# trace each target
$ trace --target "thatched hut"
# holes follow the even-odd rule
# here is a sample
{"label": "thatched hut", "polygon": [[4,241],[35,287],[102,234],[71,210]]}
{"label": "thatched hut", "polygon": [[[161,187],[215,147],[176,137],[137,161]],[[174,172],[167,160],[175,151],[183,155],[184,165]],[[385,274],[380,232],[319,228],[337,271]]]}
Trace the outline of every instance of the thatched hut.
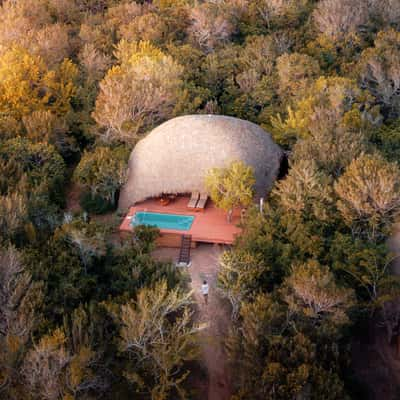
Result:
{"label": "thatched hut", "polygon": [[263,196],[271,187],[278,174],[281,160],[283,153],[279,146],[274,143],[270,135],[258,126],[250,122],[231,117],[215,115],[188,115],[167,121],[156,128],[136,145],[130,156],[128,179],[120,195],[119,208],[124,210],[135,203],[150,197],[155,197],[165,193],[189,193],[193,191],[204,191],[204,178],[209,168],[227,166],[233,161],[240,160],[254,168],[256,180],[256,191],[259,196]]}

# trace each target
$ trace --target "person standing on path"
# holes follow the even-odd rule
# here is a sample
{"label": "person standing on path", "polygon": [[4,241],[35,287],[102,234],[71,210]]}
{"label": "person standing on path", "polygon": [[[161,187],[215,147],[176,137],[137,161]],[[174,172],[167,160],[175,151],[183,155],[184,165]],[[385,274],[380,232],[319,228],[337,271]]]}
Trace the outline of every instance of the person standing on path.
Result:
{"label": "person standing on path", "polygon": [[206,280],[204,280],[202,285],[201,287],[201,291],[203,295],[206,306],[208,304],[208,300],[209,286]]}

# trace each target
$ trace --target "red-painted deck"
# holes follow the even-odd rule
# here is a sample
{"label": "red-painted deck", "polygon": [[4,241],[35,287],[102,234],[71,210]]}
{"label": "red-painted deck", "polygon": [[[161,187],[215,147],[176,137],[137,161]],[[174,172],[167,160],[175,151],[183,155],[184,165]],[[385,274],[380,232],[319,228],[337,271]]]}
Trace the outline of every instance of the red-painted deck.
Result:
{"label": "red-painted deck", "polygon": [[192,241],[199,242],[226,244],[232,244],[235,238],[241,231],[238,225],[240,221],[240,211],[236,210],[233,215],[231,224],[227,222],[226,212],[216,208],[213,203],[209,200],[204,211],[197,212],[186,209],[189,201],[189,197],[184,196],[180,196],[166,206],[161,205],[158,199],[150,199],[130,207],[128,214],[125,217],[120,227],[121,231],[133,232],[133,228],[130,224],[131,218],[136,212],[141,211],[164,213],[186,215],[190,215],[195,216],[191,229],[187,231],[183,231],[164,229],[160,230],[162,234],[188,234],[192,235]]}

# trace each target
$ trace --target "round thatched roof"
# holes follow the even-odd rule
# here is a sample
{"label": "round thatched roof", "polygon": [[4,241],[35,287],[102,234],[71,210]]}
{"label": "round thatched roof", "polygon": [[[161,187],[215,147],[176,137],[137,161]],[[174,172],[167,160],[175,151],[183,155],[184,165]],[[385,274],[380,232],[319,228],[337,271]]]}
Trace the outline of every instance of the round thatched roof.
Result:
{"label": "round thatched roof", "polygon": [[164,193],[189,193],[193,191],[204,191],[204,178],[208,170],[213,167],[220,167],[229,165],[233,161],[240,160],[254,168],[256,180],[256,190],[258,195],[263,196],[271,187],[278,174],[282,152],[279,146],[274,143],[270,135],[258,126],[247,121],[231,117],[214,115],[190,115],[172,119],[162,124],[156,128],[136,145],[130,156],[128,179],[121,193],[119,204],[120,209],[125,209],[135,203],[150,197],[154,197]]}

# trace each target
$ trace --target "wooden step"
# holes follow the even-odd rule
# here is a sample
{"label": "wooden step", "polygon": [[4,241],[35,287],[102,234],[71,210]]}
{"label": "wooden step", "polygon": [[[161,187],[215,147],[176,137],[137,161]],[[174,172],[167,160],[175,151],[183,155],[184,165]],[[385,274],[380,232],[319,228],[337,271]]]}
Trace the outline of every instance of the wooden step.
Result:
{"label": "wooden step", "polygon": [[190,262],[190,256],[191,246],[192,236],[190,235],[182,235],[181,241],[181,245],[178,260],[178,264],[184,264],[188,265]]}

